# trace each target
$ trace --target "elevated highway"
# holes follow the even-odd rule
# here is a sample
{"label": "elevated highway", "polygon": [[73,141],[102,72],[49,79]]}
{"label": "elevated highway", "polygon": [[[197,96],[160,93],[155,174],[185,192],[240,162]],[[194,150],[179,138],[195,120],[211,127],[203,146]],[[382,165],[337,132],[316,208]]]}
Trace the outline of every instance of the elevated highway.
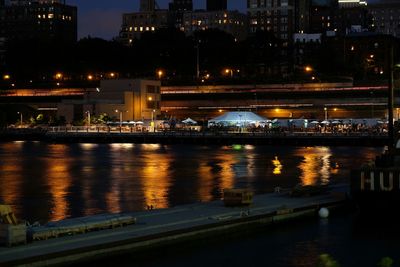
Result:
{"label": "elevated highway", "polygon": [[[388,88],[384,85],[378,86],[354,86],[348,83],[311,83],[307,84],[278,84],[256,85],[252,84],[242,85],[172,86],[162,86],[161,91],[161,108],[163,118],[173,117],[184,118],[189,116],[199,120],[214,117],[225,111],[242,110],[251,110],[269,118],[297,118],[302,117],[323,119],[326,115],[330,118],[386,117]],[[56,108],[58,104],[66,101],[70,103],[85,104],[91,103],[90,99],[91,93],[96,93],[96,88],[79,88],[23,89],[0,91],[0,103],[15,104],[25,104],[37,108],[41,106],[47,106]],[[394,118],[398,117],[397,110]]]}

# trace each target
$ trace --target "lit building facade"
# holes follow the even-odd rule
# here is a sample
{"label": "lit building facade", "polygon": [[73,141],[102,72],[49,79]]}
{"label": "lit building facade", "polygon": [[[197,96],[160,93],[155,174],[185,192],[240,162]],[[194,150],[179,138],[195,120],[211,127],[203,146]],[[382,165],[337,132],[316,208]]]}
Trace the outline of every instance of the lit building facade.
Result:
{"label": "lit building facade", "polygon": [[65,5],[63,1],[13,1],[0,7],[0,38],[4,38],[7,40],[40,40],[57,41],[67,43],[75,43],[77,40],[77,8],[72,6]]}
{"label": "lit building facade", "polygon": [[106,113],[110,115],[115,113],[116,110],[122,112],[122,120],[132,120],[136,121],[141,120],[149,120],[157,117],[160,113],[160,107],[161,97],[160,92],[161,82],[153,80],[134,80],[122,79],[120,80],[107,80],[101,81],[100,88],[100,92],[91,97],[91,101],[94,101],[94,111],[98,114]]}
{"label": "lit building facade", "polygon": [[183,15],[183,28],[181,28],[188,36],[199,30],[216,29],[227,32],[232,35],[238,40],[243,40],[247,38],[247,16],[237,11],[200,11],[186,12]]}
{"label": "lit building facade", "polygon": [[308,32],[309,23],[309,14],[310,0],[282,0],[278,1],[274,0],[248,0],[248,8],[249,24],[250,33],[254,33],[260,30],[273,32],[276,37],[287,42],[291,42],[294,33]]}
{"label": "lit building facade", "polygon": [[120,36],[120,40],[123,44],[127,45],[131,45],[135,39],[140,39],[141,35],[145,32],[153,32],[160,28],[164,28],[168,27],[169,19],[169,14],[168,10],[155,10],[150,12],[138,12],[123,14],[123,23],[121,29]]}
{"label": "lit building facade", "polygon": [[161,99],[160,92],[161,82],[153,80],[131,79],[120,79],[118,80],[103,80],[100,84],[99,90],[86,95],[85,100],[81,101],[70,101],[57,104],[58,112],[57,116],[64,116],[67,122],[80,119],[85,116],[85,112],[89,111],[93,115],[106,114],[111,117],[120,118],[124,121],[148,121],[156,118],[160,113],[160,105]]}
{"label": "lit building facade", "polygon": [[185,12],[189,12],[193,11],[193,1],[191,0],[174,0],[173,2],[169,4],[169,25],[170,25],[178,29],[184,30],[183,25],[183,16]]}
{"label": "lit building facade", "polygon": [[352,7],[341,7],[338,12],[337,19],[337,25],[338,31],[341,35],[345,35],[350,34],[356,32],[360,32],[371,31],[373,22],[372,17],[369,13],[366,5],[359,5]]}
{"label": "lit building facade", "polygon": [[373,23],[373,27],[375,32],[392,35],[396,37],[400,37],[400,1],[388,1],[386,2],[377,3],[368,5],[368,12],[372,15]]}
{"label": "lit building facade", "polygon": [[336,32],[338,27],[337,23],[338,7],[338,2],[333,0],[327,0],[325,1],[317,1],[313,2],[310,11],[310,22],[309,33],[317,33]]}

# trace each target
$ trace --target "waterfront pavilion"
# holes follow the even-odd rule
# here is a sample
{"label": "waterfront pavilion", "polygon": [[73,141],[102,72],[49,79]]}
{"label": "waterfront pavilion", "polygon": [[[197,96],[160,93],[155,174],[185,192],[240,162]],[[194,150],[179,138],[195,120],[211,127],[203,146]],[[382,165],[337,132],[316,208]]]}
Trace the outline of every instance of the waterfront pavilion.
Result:
{"label": "waterfront pavilion", "polygon": [[265,123],[269,120],[252,112],[242,111],[238,111],[236,112],[229,112],[225,113],[222,115],[208,121],[208,126],[220,125],[223,126],[234,126],[245,127],[251,125],[257,126]]}

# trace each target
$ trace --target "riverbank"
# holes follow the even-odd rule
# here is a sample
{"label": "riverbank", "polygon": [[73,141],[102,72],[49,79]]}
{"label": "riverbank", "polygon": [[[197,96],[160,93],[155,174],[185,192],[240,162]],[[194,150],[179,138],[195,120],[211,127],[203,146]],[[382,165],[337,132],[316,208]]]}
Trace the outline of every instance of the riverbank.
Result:
{"label": "riverbank", "polygon": [[0,141],[41,141],[55,143],[152,143],[175,144],[192,144],[205,145],[212,144],[223,145],[242,144],[265,145],[284,145],[307,146],[374,146],[379,147],[387,145],[389,141],[387,135],[379,135],[364,133],[341,134],[329,133],[281,132],[283,133],[238,133],[216,132],[192,132],[188,131],[174,132],[105,132],[50,132],[43,130],[36,129],[32,130],[28,129],[14,129],[0,132]]}
{"label": "riverbank", "polygon": [[130,213],[130,215],[135,216],[138,221],[135,225],[119,228],[34,242],[28,245],[9,248],[0,248],[0,266],[46,266],[77,262],[84,260],[100,258],[135,250],[150,250],[161,245],[169,245],[207,237],[222,233],[236,232],[240,229],[258,227],[277,223],[307,216],[316,216],[317,211],[322,207],[332,208],[341,206],[346,203],[347,187],[343,186],[330,188],[330,192],[310,197],[291,197],[286,194],[279,193],[256,195],[253,204],[249,207],[225,207],[221,201],[217,201],[180,206],[173,208]]}

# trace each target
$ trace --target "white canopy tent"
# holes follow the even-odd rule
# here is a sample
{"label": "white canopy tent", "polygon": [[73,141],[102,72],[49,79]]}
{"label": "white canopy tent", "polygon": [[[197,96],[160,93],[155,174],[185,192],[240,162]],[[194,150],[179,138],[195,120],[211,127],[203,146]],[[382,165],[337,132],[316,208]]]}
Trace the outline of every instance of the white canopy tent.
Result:
{"label": "white canopy tent", "polygon": [[252,112],[242,111],[238,111],[236,112],[228,112],[222,115],[208,121],[208,126],[213,125],[234,126],[240,126],[240,127],[252,124],[255,124],[264,123],[268,121],[267,119],[256,114]]}
{"label": "white canopy tent", "polygon": [[197,124],[197,122],[190,118],[188,118],[184,120],[183,119],[182,123],[187,124]]}

